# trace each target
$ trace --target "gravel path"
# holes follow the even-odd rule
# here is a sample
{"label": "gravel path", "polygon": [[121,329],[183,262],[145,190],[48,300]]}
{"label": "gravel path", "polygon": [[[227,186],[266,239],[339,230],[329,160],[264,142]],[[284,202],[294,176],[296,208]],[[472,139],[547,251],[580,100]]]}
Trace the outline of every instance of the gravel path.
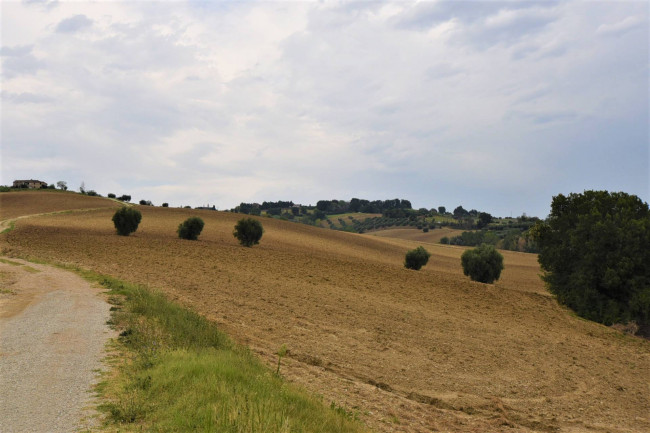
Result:
{"label": "gravel path", "polygon": [[92,428],[98,421],[92,409],[93,403],[92,385],[97,381],[97,370],[102,368],[101,360],[105,354],[105,344],[113,334],[106,324],[109,317],[109,306],[100,294],[100,290],[73,273],[42,265],[33,264],[15,259],[1,259],[0,264],[0,432],[69,432]]}

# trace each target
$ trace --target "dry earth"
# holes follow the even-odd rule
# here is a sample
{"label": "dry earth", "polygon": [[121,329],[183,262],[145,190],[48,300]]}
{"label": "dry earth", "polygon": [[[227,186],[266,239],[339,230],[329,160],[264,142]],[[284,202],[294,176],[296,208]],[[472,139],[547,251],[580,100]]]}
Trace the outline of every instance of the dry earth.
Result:
{"label": "dry earth", "polygon": [[[325,404],[333,402],[353,410],[374,430],[384,432],[424,432],[435,431],[510,432],[547,431],[576,432],[650,432],[650,343],[580,319],[558,305],[541,284],[536,256],[504,251],[506,269],[497,285],[476,284],[462,275],[459,258],[463,248],[431,244],[426,246],[433,254],[429,264],[419,272],[403,269],[404,252],[419,244],[413,241],[336,232],[264,218],[265,233],[260,245],[243,249],[232,236],[232,228],[241,215],[219,212],[139,207],[144,218],[137,232],[128,238],[116,236],[111,221],[112,209],[44,216],[17,221],[15,230],[5,235],[5,253],[83,266],[113,276],[163,290],[168,295],[220,324],[234,339],[249,345],[271,364],[279,347],[285,343],[291,352],[281,371],[286,377],[323,396]],[[207,225],[197,242],[179,240],[174,232],[179,223],[189,216],[200,215]]]}
{"label": "dry earth", "polygon": [[96,415],[91,409],[94,403],[91,389],[101,365],[105,345],[111,333],[106,323],[109,317],[109,306],[99,294],[99,290],[70,272],[14,259],[0,259],[0,429],[3,433],[42,432],[69,432],[96,426]]}
{"label": "dry earth", "polygon": [[460,235],[464,231],[446,228],[434,229],[427,232],[413,228],[394,228],[378,231],[368,232],[368,235],[386,238],[394,238],[414,241],[423,245],[426,244],[438,244],[443,237],[449,237],[449,238]]}

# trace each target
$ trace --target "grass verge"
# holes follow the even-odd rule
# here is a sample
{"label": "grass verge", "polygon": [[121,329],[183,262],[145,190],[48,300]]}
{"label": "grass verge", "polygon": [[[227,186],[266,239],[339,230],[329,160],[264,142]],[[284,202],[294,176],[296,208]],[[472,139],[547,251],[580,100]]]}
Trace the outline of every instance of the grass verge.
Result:
{"label": "grass verge", "polygon": [[111,321],[121,334],[115,343],[116,354],[111,359],[114,367],[110,377],[97,387],[104,402],[99,409],[107,414],[106,428],[110,430],[172,432],[184,431],[255,432],[355,432],[367,431],[353,417],[350,412],[328,408],[319,400],[289,384],[258,361],[246,348],[236,345],[212,323],[195,313],[169,301],[160,293],[81,270],[77,270],[83,277],[96,281],[109,290],[113,313]]}

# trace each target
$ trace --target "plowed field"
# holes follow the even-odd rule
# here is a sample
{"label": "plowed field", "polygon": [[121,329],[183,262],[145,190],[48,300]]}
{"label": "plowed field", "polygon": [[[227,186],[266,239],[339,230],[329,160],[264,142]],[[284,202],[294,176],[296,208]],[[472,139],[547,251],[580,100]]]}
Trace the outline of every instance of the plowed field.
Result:
{"label": "plowed field", "polygon": [[0,193],[0,220],[4,220],[34,214],[56,212],[70,210],[114,207],[119,206],[119,203],[99,197],[85,196],[71,192],[53,191],[31,191],[17,191],[5,193]]}
{"label": "plowed field", "polygon": [[[650,432],[650,343],[578,318],[556,304],[543,288],[535,255],[504,252],[506,269],[497,285],[476,284],[463,275],[460,266],[461,247],[426,245],[433,254],[428,265],[419,272],[403,269],[404,253],[419,244],[411,241],[350,234],[262,218],[266,234],[255,248],[240,247],[231,232],[240,215],[220,212],[140,207],[143,217],[139,230],[129,238],[115,235],[111,220],[113,209],[43,216],[17,221],[15,230],[3,236],[7,253],[74,264],[159,289],[220,324],[235,339],[248,345],[270,364],[277,360],[274,354],[283,343],[290,349],[281,371],[288,378],[323,396],[324,404],[332,402],[356,412],[375,431],[394,432],[463,431],[484,432],[553,431]],[[205,228],[198,241],[179,240],[175,232],[179,223],[193,214],[205,219]]]}

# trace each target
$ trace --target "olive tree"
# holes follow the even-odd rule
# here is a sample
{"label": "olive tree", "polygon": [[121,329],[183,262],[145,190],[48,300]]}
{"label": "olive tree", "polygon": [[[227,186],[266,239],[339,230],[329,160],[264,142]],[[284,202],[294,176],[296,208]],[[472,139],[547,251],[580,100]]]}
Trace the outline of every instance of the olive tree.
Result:
{"label": "olive tree", "polygon": [[190,217],[178,226],[177,232],[179,237],[183,239],[192,240],[196,240],[200,234],[204,226],[204,222],[201,218],[197,217]]}
{"label": "olive tree", "polygon": [[234,237],[238,239],[241,245],[248,247],[252,247],[253,245],[258,244],[264,231],[262,225],[258,220],[251,218],[245,218],[238,221],[233,232]]}
{"label": "olive tree", "polygon": [[418,270],[428,263],[428,261],[431,255],[428,251],[421,246],[407,252],[405,258],[404,266],[408,269]]}
{"label": "olive tree", "polygon": [[461,257],[461,262],[464,274],[470,277],[474,281],[490,284],[499,279],[501,272],[504,268],[503,260],[503,256],[497,251],[493,245],[483,244],[478,247],[464,252]]}
{"label": "olive tree", "polygon": [[123,206],[114,213],[112,220],[119,236],[127,236],[136,231],[142,218],[141,213],[136,209],[129,207]]}

